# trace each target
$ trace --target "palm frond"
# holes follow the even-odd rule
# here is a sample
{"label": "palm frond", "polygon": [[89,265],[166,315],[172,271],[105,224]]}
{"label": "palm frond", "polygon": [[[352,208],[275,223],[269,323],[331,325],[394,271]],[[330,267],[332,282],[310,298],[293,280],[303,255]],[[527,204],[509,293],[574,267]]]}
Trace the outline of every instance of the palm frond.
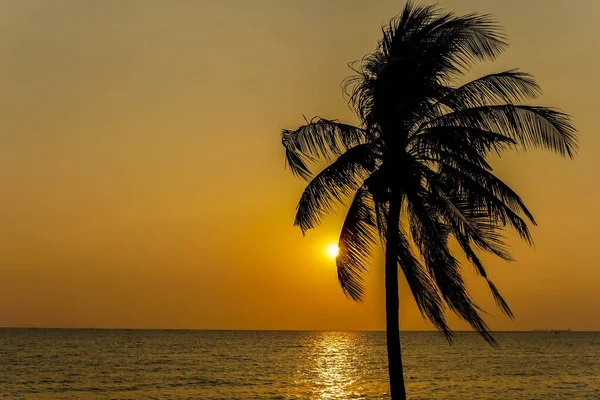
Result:
{"label": "palm frond", "polygon": [[492,173],[491,167],[487,164],[482,164],[479,160],[473,161],[458,157],[454,157],[448,153],[440,152],[442,157],[438,159],[432,158],[428,160],[436,160],[440,165],[440,171],[437,175],[431,171],[426,172],[432,180],[432,183],[439,183],[443,178],[445,187],[448,188],[448,193],[460,193],[465,189],[473,187],[462,187],[453,179],[458,178],[460,182],[466,177],[472,181],[480,185],[492,195],[504,202],[507,206],[516,213],[524,215],[532,224],[537,225],[534,217],[521,198],[509,185]]}
{"label": "palm frond", "polygon": [[471,81],[453,90],[447,95],[441,98],[438,103],[454,110],[490,105],[498,103],[512,103],[537,98],[541,93],[541,89],[531,75],[514,69],[506,71],[487,75]]}
{"label": "palm frond", "polygon": [[[308,181],[312,177],[312,173],[309,168],[307,164],[310,162],[314,162],[314,159],[299,152],[292,149],[286,148],[285,151],[285,166],[290,170],[292,174],[301,178]],[[286,144],[284,142],[284,147]]]}
{"label": "palm frond", "polygon": [[442,12],[437,6],[424,6],[408,3],[401,15],[391,21],[383,30],[383,37],[375,51],[362,59],[358,66],[354,66],[356,75],[347,79],[344,83],[344,89],[349,95],[351,107],[356,111],[365,126],[375,126],[393,119],[407,127],[423,117],[431,99],[439,99],[449,92],[444,84],[476,61],[496,58],[507,46],[504,36],[494,18],[488,15],[470,14],[463,16]]}
{"label": "palm frond", "polygon": [[426,155],[430,156],[434,156],[441,151],[446,151],[455,153],[463,156],[473,152],[482,157],[491,152],[499,154],[504,150],[515,145],[517,143],[511,138],[498,133],[477,128],[461,126],[434,126],[425,128],[418,133],[411,136],[409,152],[418,157]]}
{"label": "palm frond", "polygon": [[450,228],[452,236],[456,239],[468,260],[472,263],[479,275],[485,279],[492,294],[497,304],[506,315],[513,319],[514,316],[508,304],[501,295],[496,287],[488,276],[484,267],[470,243],[474,243],[481,249],[494,254],[507,261],[513,261],[508,253],[502,235],[497,232],[499,227],[494,224],[486,214],[474,212],[473,208],[462,202],[451,199],[438,184],[439,181],[432,179],[430,183],[431,191],[427,200],[430,205],[434,206]]}
{"label": "palm frond", "polygon": [[452,332],[447,324],[444,311],[445,307],[434,282],[419,260],[414,255],[404,232],[401,228],[399,233],[398,254],[398,262],[405,278],[410,288],[416,303],[422,315],[428,319],[437,329],[444,333],[449,342],[452,336]]}
{"label": "palm frond", "polygon": [[475,107],[449,113],[429,121],[425,126],[462,126],[496,132],[515,140],[523,149],[528,150],[534,148],[546,149],[571,158],[575,155],[577,144],[576,131],[568,115],[560,111],[545,107],[508,104],[504,105],[498,105]]}
{"label": "palm frond", "polygon": [[502,186],[501,181],[492,174],[479,176],[489,180],[478,180],[469,174],[454,166],[443,164],[440,169],[440,179],[453,185],[456,189],[456,195],[460,197],[471,210],[481,213],[485,213],[492,223],[498,226],[510,225],[526,243],[533,246],[533,240],[527,224],[519,214],[519,212],[523,213],[531,222],[535,224],[533,217],[519,197],[506,186]]}
{"label": "palm frond", "polygon": [[442,184],[436,179],[431,179],[428,181],[429,187],[427,202],[430,206],[434,207],[436,212],[444,219],[445,223],[453,228],[452,234],[456,235],[457,233],[464,237],[470,243],[472,242],[480,249],[493,254],[506,261],[514,261],[508,252],[507,247],[503,236],[500,232],[501,228],[487,212],[483,212],[472,205],[468,203],[468,198],[459,194],[450,195],[445,192]]}
{"label": "palm frond", "polygon": [[375,167],[375,159],[372,145],[367,143],[353,147],[341,155],[330,165],[323,170],[309,182],[302,195],[298,204],[294,225],[300,227],[304,233],[318,224],[322,215],[331,212],[335,203],[341,203],[361,186],[364,180]]}
{"label": "palm frond", "polygon": [[474,302],[467,290],[461,274],[459,262],[452,256],[448,246],[449,229],[433,215],[426,205],[422,196],[417,193],[408,193],[411,234],[423,257],[426,265],[448,307],[462,319],[469,323],[487,342],[493,345],[498,344],[491,334],[488,326],[480,315],[479,308]]}
{"label": "palm frond", "polygon": [[488,278],[487,272],[479,258],[469,243],[469,239],[465,236],[457,228],[452,232],[468,260],[472,263],[479,275],[485,279],[496,303],[501,310],[510,318],[514,318],[514,315],[508,304],[489,277]]}
{"label": "palm frond", "polygon": [[386,234],[387,230],[387,224],[389,213],[389,205],[385,202],[377,202],[376,200],[375,206],[377,226],[380,240],[384,248],[387,246]]}
{"label": "palm frond", "polygon": [[431,181],[434,190],[430,193],[428,200],[444,218],[445,223],[450,227],[452,236],[456,239],[468,260],[472,263],[479,275],[485,279],[497,304],[505,314],[512,318],[514,317],[510,308],[493,283],[489,278],[483,265],[470,244],[473,243],[483,250],[494,254],[507,261],[513,261],[509,254],[502,236],[498,231],[500,228],[490,220],[489,216],[484,213],[477,213],[472,207],[466,206],[464,202],[454,200],[447,196],[441,188]]}
{"label": "palm frond", "polygon": [[281,134],[282,143],[286,151],[286,158],[287,166],[291,169],[292,173],[307,180],[312,176],[307,164],[314,162],[319,159],[331,160],[343,153],[345,151],[352,147],[365,142],[365,131],[358,127],[342,123],[336,120],[331,120],[315,117],[295,130],[288,130],[284,129]]}
{"label": "palm frond", "polygon": [[377,230],[376,218],[372,198],[365,186],[358,189],[349,208],[341,230],[339,242],[339,254],[336,260],[338,278],[343,291],[347,296],[356,301],[362,301],[364,290],[364,276],[367,264],[371,259],[371,251],[374,244]]}
{"label": "palm frond", "polygon": [[506,38],[496,20],[489,15],[469,14],[460,16],[450,12],[444,12],[438,6],[414,5],[408,2],[403,13],[389,24],[380,45],[381,51],[390,56],[404,56],[413,51],[421,56],[419,61],[427,62],[426,67],[443,74],[456,72],[460,69],[467,67],[476,61],[494,59],[507,47]]}

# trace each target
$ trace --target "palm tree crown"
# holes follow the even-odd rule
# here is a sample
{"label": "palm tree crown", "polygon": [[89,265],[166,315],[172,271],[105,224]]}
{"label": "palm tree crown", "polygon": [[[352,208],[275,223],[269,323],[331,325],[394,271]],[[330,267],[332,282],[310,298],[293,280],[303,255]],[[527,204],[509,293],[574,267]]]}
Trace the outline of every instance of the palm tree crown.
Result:
{"label": "palm tree crown", "polygon": [[[336,260],[339,281],[345,294],[360,302],[364,293],[364,275],[378,237],[401,269],[422,314],[449,338],[452,334],[445,317],[447,308],[466,321],[490,343],[495,343],[481,314],[465,286],[460,265],[450,248],[450,241],[455,242],[481,277],[486,280],[498,305],[505,314],[512,317],[510,308],[490,279],[478,255],[483,250],[506,260],[512,259],[503,238],[503,229],[512,227],[526,243],[533,243],[527,224],[536,224],[533,216],[517,193],[495,175],[487,157],[511,149],[546,149],[571,158],[576,150],[576,132],[567,115],[557,109],[521,104],[539,96],[540,90],[531,75],[514,70],[487,75],[459,86],[452,83],[476,62],[495,59],[507,46],[504,35],[491,16],[472,14],[461,16],[444,12],[434,6],[418,6],[409,3],[401,14],[383,28],[383,36],[374,52],[351,65],[355,74],[343,82],[344,89],[360,123],[356,126],[317,117],[296,129],[281,132],[287,164],[292,173],[309,181],[297,207],[295,223],[303,232],[316,226],[336,203],[349,205],[339,238],[340,254]],[[312,170],[324,159],[330,164],[315,175]]]}

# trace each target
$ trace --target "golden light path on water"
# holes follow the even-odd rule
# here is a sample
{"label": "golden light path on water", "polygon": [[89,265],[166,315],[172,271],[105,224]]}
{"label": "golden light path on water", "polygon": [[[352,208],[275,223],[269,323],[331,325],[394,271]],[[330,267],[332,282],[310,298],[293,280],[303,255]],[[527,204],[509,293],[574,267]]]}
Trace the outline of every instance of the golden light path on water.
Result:
{"label": "golden light path on water", "polygon": [[[306,360],[297,372],[296,382],[301,388],[309,381],[311,389],[316,398],[323,400],[337,400],[353,398],[360,398],[365,392],[365,383],[371,381],[371,374],[381,366],[371,365],[370,359],[367,355],[366,337],[352,332],[319,332],[314,336],[308,337],[306,342],[307,354]],[[387,388],[381,387],[381,393],[385,393]]]}
{"label": "golden light path on water", "polygon": [[334,399],[346,397],[350,397],[352,385],[355,381],[352,377],[356,375],[347,370],[352,369],[352,360],[349,352],[352,347],[349,342],[353,339],[343,334],[336,335],[326,334],[321,337],[321,342],[316,346],[315,350],[318,354],[317,361],[315,367],[318,373],[317,383],[320,387],[320,399]]}

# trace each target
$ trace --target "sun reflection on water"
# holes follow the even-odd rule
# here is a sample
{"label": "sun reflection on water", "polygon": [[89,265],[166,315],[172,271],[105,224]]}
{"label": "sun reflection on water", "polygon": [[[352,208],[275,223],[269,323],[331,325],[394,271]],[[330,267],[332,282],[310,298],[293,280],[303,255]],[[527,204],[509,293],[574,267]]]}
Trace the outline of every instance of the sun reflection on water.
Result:
{"label": "sun reflection on water", "polygon": [[360,396],[361,382],[357,381],[357,377],[361,377],[360,360],[364,346],[359,335],[352,332],[322,332],[317,335],[313,335],[307,344],[307,353],[306,362],[299,372],[300,381],[310,381],[314,398],[325,400],[330,400],[356,398]]}

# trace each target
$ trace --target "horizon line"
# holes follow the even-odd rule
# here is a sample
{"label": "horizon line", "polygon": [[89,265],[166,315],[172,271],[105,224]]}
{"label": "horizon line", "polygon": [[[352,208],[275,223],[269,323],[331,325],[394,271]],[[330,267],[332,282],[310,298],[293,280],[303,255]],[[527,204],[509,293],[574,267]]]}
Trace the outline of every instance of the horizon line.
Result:
{"label": "horizon line", "polygon": [[[0,326],[0,329],[13,329],[68,330],[98,330],[147,331],[202,331],[225,332],[377,332],[386,333],[384,329],[379,330],[367,329],[245,329],[247,328],[237,329],[207,328],[134,328],[112,327],[63,327],[41,326]],[[489,330],[493,333],[523,333],[564,332],[600,332],[600,330],[557,329],[537,329],[507,330]],[[434,330],[411,330],[401,329],[400,332],[429,333],[441,333],[440,331]],[[478,332],[471,330],[454,330],[453,333],[471,333],[478,334]]]}

